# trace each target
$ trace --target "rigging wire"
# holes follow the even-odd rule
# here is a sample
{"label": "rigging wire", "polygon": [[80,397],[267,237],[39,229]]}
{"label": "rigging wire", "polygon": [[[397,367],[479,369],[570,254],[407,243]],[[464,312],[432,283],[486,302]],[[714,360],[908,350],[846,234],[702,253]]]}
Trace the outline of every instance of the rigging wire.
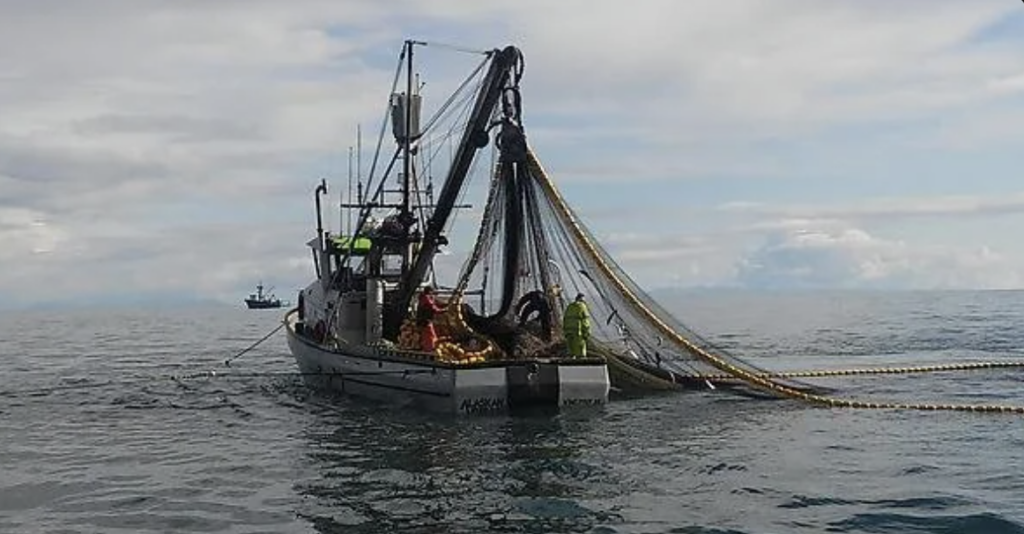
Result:
{"label": "rigging wire", "polygon": [[416,43],[425,46],[448,49],[453,51],[475,55],[482,55],[489,56],[493,54],[494,50],[482,50],[469,48],[457,45],[434,41],[422,42],[423,41]]}
{"label": "rigging wire", "polygon": [[399,80],[404,67],[404,60],[406,52],[405,48],[403,47],[394,76],[389,96],[389,100],[384,112],[372,161],[367,178],[366,190],[368,191],[371,187],[375,172],[386,133],[387,124],[391,109],[390,95],[396,92]]}
{"label": "rigging wire", "polygon": [[[450,116],[452,112],[448,111],[452,98],[446,103],[444,116],[435,115],[435,119],[431,121],[425,129],[424,134],[430,129],[442,118],[452,120],[451,126],[439,136],[434,136],[440,140],[436,144],[436,148],[432,150],[427,145],[427,155],[424,167],[431,168],[436,158],[445,147],[445,142],[454,138],[456,129],[460,127],[465,128],[470,110],[468,102],[478,90],[483,82],[482,78],[477,81],[474,92],[465,92],[454,106],[453,110],[459,110],[454,116]],[[462,91],[465,86],[473,78],[471,77],[465,80],[457,91]],[[482,63],[477,70],[481,69],[486,63]],[[421,225],[427,222],[421,218]],[[458,93],[453,93],[453,98]]]}
{"label": "rigging wire", "polygon": [[[473,97],[473,93],[467,93],[458,103],[455,107],[459,111],[449,128],[440,137],[446,140],[454,137],[457,128],[461,127],[464,129],[468,121],[468,116],[471,110],[469,103],[469,99]],[[429,166],[434,160],[444,148],[444,144],[439,144],[437,148],[431,153],[427,161]],[[476,86],[478,91],[484,80],[480,79]]]}
{"label": "rigging wire", "polygon": [[[471,92],[463,94],[464,89],[469,85],[469,83],[479,75],[487,64],[490,58],[485,58],[460,84],[457,88],[439,108],[422,129],[424,132],[430,130],[437,121],[446,113],[448,108],[458,99],[465,99],[467,94],[470,98],[475,94]],[[482,77],[478,82],[477,87],[482,81]]]}

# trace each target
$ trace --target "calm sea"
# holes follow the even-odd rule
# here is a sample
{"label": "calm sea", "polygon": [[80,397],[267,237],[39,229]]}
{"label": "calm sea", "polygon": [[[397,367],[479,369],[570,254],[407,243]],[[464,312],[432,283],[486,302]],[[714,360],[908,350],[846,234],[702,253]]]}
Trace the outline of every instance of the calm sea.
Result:
{"label": "calm sea", "polygon": [[[276,327],[280,312],[222,308],[0,313],[0,533],[328,533],[426,532],[771,533],[983,533],[1024,532],[1024,415],[817,408],[795,402],[745,399],[714,392],[676,394],[616,402],[597,412],[578,415],[452,419],[393,410],[378,411],[363,403],[313,394],[300,384],[280,333],[227,368],[222,362]],[[835,368],[1024,359],[1024,292],[760,294],[708,292],[672,294],[661,301],[691,325],[731,351],[773,369]],[[816,380],[849,399],[1024,404],[1024,368]]]}

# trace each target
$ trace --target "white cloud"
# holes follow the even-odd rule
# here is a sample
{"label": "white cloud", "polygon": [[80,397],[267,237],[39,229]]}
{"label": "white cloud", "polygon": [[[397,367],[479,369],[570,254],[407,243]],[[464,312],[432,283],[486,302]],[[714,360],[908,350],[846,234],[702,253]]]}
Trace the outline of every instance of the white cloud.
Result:
{"label": "white cloud", "polygon": [[1024,278],[1024,271],[987,247],[926,247],[875,237],[858,228],[795,230],[776,234],[748,255],[740,259],[736,278],[741,285],[749,287],[792,288],[878,288],[961,289],[965,288],[1002,289],[1019,287]]}
{"label": "white cloud", "polygon": [[[548,7],[549,16],[536,17],[536,2],[519,11],[525,42],[543,51],[533,63],[541,72],[532,83],[576,94],[580,106],[603,103],[599,96],[627,92],[646,96],[627,109],[616,106],[620,116],[640,112],[645,120],[674,121],[697,136],[706,135],[703,126],[739,123],[765,133],[795,126],[838,120],[857,121],[909,116],[931,109],[961,105],[989,95],[991,81],[1019,75],[1024,63],[1015,46],[956,47],[996,20],[1020,8],[1003,2],[816,2],[783,0],[771,2],[656,2],[641,10],[630,4],[612,4],[594,8],[591,3],[567,1]],[[610,88],[598,93],[585,87]],[[1003,84],[1001,91],[1010,91],[1013,85]]]}
{"label": "white cloud", "polygon": [[[338,180],[357,122],[369,136],[376,132],[400,41],[406,37],[434,38],[484,48],[518,43],[526,54],[525,106],[532,141],[556,178],[618,181],[716,176],[780,176],[792,171],[788,165],[750,150],[763,140],[789,140],[854,123],[916,119],[940,110],[970,116],[977,106],[989,106],[965,128],[950,126],[923,138],[949,144],[1003,136],[1014,123],[1001,111],[1021,94],[1024,60],[1016,43],[963,44],[979,30],[1020,8],[1003,2],[848,1],[827,3],[805,0],[615,3],[526,1],[510,5],[422,2],[221,0],[217,1],[96,0],[88,3],[0,1],[0,190],[1,294],[21,302],[89,292],[172,290],[228,299],[257,278],[305,278],[311,189],[322,175]],[[645,268],[659,262],[678,262],[680,280],[717,280],[726,275],[738,245],[711,237],[622,245],[623,261]],[[454,84],[464,72],[429,48],[444,75],[427,77],[428,89]],[[1016,209],[1016,199],[999,204],[960,210]],[[824,214],[812,209],[803,218],[820,219]]]}
{"label": "white cloud", "polygon": [[[913,145],[935,150],[980,151],[1004,150],[1011,151],[1019,147],[1024,140],[1024,133],[1020,126],[1024,121],[1024,111],[1021,107],[997,106],[993,109],[984,109],[972,110],[944,120],[932,131],[921,139],[914,141]],[[1024,87],[1022,75],[1016,83]]]}
{"label": "white cloud", "polygon": [[763,220],[709,233],[694,231],[682,234],[650,234],[626,232],[604,234],[601,238],[615,258],[634,279],[647,286],[703,286],[796,289],[846,288],[851,289],[1006,289],[1024,287],[1024,265],[1020,257],[1002,252],[986,242],[991,235],[967,242],[899,239],[896,227],[881,225],[879,231],[869,231],[847,218],[785,218]]}
{"label": "white cloud", "polygon": [[731,202],[716,207],[722,211],[756,216],[765,220],[758,227],[798,224],[811,220],[866,220],[920,218],[926,217],[947,218],[981,217],[1005,214],[1024,213],[1024,192],[1013,192],[1008,194],[994,195],[920,196],[897,198],[876,198],[860,199],[855,203],[842,203],[831,205],[767,205],[751,202]]}
{"label": "white cloud", "polygon": [[240,305],[240,297],[252,288],[258,280],[277,285],[277,295],[287,298],[312,275],[312,268],[305,251],[293,245],[306,235],[272,229],[253,231],[249,227],[233,225],[209,225],[202,227],[192,226],[179,231],[159,234],[119,230],[106,236],[89,235],[77,242],[53,237],[49,232],[25,237],[32,238],[28,245],[46,248],[46,254],[19,255],[17,261],[4,261],[4,294],[11,302],[25,304],[55,302],[68,298],[92,298],[98,303],[110,298],[122,298],[137,294],[164,297],[172,296],[221,301]]}
{"label": "white cloud", "polygon": [[4,246],[0,248],[0,262],[14,266],[23,258],[43,254],[48,254],[54,251],[56,247],[66,241],[67,235],[59,226],[45,220],[42,213],[27,209],[11,208],[0,208],[0,234],[5,235]]}

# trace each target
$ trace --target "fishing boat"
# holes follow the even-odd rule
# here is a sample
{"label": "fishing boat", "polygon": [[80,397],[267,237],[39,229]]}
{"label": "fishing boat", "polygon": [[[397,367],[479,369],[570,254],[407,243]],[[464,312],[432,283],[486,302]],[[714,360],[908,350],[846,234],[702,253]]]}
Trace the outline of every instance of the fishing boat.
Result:
{"label": "fishing boat", "polygon": [[[369,174],[364,180],[359,161],[354,192],[350,160],[348,194],[339,204],[339,229],[334,233],[324,227],[324,198],[329,198],[326,179],[314,187],[315,235],[306,245],[311,248],[314,279],[298,295],[297,305],[285,314],[287,343],[302,376],[310,385],[381,401],[458,414],[505,413],[528,409],[566,410],[607,404],[612,392],[730,388],[771,396],[804,394],[813,390],[800,383],[778,379],[708,343],[664,311],[618,266],[560,194],[527,141],[520,84],[525,67],[521,51],[513,46],[481,52],[480,63],[420,127],[424,98],[412,58],[426,43],[407,40],[402,47]],[[591,317],[585,352],[567,343],[562,333],[569,300],[585,294]],[[448,241],[459,232],[454,215],[471,204],[459,204],[469,195],[472,178],[484,176],[486,197],[475,228],[453,244]],[[421,297],[429,286],[444,307],[431,320]],[[459,269],[443,259],[451,246],[465,245],[465,259]],[[379,157],[391,140],[396,144],[390,159]],[[435,188],[433,169],[442,168],[443,181]],[[450,156],[446,167],[436,161],[443,152]],[[423,333],[433,326],[438,338]]]}
{"label": "fishing boat", "polygon": [[[524,242],[508,247],[505,286],[495,313],[464,303],[470,276],[462,276],[456,287],[440,288],[435,275],[435,259],[448,242],[446,232],[460,197],[476,153],[490,144],[500,145],[501,159],[498,174],[513,173],[524,155],[518,101],[518,84],[522,66],[521,51],[511,46],[486,52],[478,72],[487,66],[439,194],[434,199],[432,183],[427,186],[415,156],[424,149],[426,129],[420,129],[421,94],[414,85],[413,56],[421,42],[406,41],[400,53],[406,76],[405,92],[391,92],[388,105],[397,149],[384,174],[375,181],[372,174],[353,200],[340,204],[341,210],[352,210],[358,223],[349,235],[334,235],[324,230],[322,197],[328,193],[326,180],[315,188],[316,237],[306,244],[311,248],[316,279],[299,293],[297,307],[286,314],[287,342],[301,372],[311,384],[373,399],[462,414],[514,412],[521,409],[558,409],[605,404],[611,387],[606,362],[600,357],[569,357],[563,344],[553,340],[552,332],[538,332],[509,320],[509,301],[525,291],[544,287],[542,278],[521,276],[521,250],[530,245]],[[423,350],[418,329],[415,298],[428,286],[435,287],[445,310],[434,320],[439,340],[433,351]],[[508,216],[521,215],[525,207],[522,200],[510,200]],[[398,166],[397,189],[387,187],[397,179],[389,172]],[[500,128],[496,129],[491,119],[500,114]],[[519,163],[508,158],[517,149]],[[492,144],[491,135],[504,139]]]}
{"label": "fishing boat", "polygon": [[281,308],[284,304],[279,298],[275,297],[273,293],[268,292],[264,294],[264,287],[261,281],[256,287],[256,293],[251,294],[244,300],[248,309],[262,309]]}

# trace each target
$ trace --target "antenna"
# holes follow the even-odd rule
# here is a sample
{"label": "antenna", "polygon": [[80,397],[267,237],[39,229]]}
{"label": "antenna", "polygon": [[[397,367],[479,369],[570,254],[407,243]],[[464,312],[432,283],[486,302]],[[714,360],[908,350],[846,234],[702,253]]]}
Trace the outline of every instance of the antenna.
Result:
{"label": "antenna", "polygon": [[357,150],[356,154],[357,162],[356,168],[358,187],[358,194],[357,203],[362,204],[363,200],[362,198],[361,159],[361,124],[357,124]]}
{"label": "antenna", "polygon": [[[347,186],[348,194],[348,198],[351,199],[351,195],[353,178],[353,149],[350,145],[349,149],[348,160],[348,182]],[[348,217],[344,217],[346,213],[342,207],[342,222],[343,226],[341,232],[347,235],[351,238],[351,208],[347,212]],[[344,199],[343,198],[340,205],[344,205]],[[341,196],[343,192],[339,191],[339,196]]]}

